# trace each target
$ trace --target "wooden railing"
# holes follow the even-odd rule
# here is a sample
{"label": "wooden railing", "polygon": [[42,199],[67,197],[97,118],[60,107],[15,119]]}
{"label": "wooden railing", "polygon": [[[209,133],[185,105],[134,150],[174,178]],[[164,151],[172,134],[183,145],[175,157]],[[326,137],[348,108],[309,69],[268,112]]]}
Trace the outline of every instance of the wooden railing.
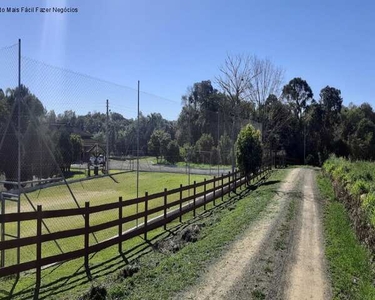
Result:
{"label": "wooden railing", "polygon": [[[271,161],[267,161],[256,173],[249,177],[241,176],[240,172],[230,173],[217,177],[187,186],[183,186],[170,190],[165,189],[162,192],[148,195],[147,191],[144,196],[136,199],[124,200],[120,196],[117,202],[109,203],[90,207],[90,202],[86,202],[84,207],[78,208],[43,211],[41,204],[37,206],[37,210],[30,212],[12,213],[0,215],[0,225],[12,222],[36,221],[36,235],[17,239],[0,241],[0,250],[6,250],[28,246],[36,246],[35,260],[25,262],[0,268],[0,277],[16,274],[31,269],[36,269],[36,277],[37,287],[40,283],[41,273],[41,267],[64,261],[84,257],[86,272],[90,277],[89,262],[89,255],[117,244],[118,250],[122,253],[122,243],[136,236],[143,235],[146,240],[149,231],[166,225],[177,218],[181,221],[181,216],[192,211],[195,217],[196,209],[202,206],[206,209],[206,204],[212,202],[237,189],[251,180],[259,178],[271,170]],[[43,243],[78,236],[84,236],[84,241],[80,249],[51,256],[43,257],[42,252]],[[84,215],[84,227],[64,230],[50,233],[43,233],[42,226],[45,219],[79,216]],[[89,243],[89,234],[114,227],[118,227],[118,235],[93,245]],[[118,218],[107,222],[90,226],[90,216],[95,213],[102,213],[114,209],[118,210]],[[144,211],[128,216],[123,217],[123,209],[129,206],[144,203]],[[130,229],[123,231],[124,224],[132,222],[143,218],[143,223]],[[149,200],[164,197],[162,205],[152,208],[148,207]],[[193,189],[192,194],[184,197],[182,192]],[[174,194],[177,199],[169,203],[167,198]],[[203,187],[203,191],[197,194],[197,187]],[[150,220],[150,216],[160,212],[160,214]],[[174,207],[175,209],[167,211]]]}

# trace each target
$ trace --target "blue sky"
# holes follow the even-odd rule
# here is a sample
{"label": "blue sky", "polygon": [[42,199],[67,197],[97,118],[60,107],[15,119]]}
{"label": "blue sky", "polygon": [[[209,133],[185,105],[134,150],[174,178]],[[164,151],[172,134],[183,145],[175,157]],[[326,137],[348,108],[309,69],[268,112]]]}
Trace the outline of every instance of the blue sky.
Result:
{"label": "blue sky", "polygon": [[[312,88],[316,99],[322,87],[329,85],[341,89],[345,104],[352,102],[358,104],[366,101],[374,105],[372,86],[375,75],[375,23],[374,19],[375,5],[369,1],[354,2],[340,1],[222,1],[188,0],[130,1],[72,1],[0,0],[0,7],[39,6],[77,7],[80,12],[73,14],[0,13],[0,47],[13,44],[21,37],[23,45],[23,55],[48,64],[75,71],[133,88],[137,88],[137,80],[141,80],[141,89],[158,97],[141,95],[141,110],[148,112],[156,110],[171,119],[177,116],[181,107],[180,100],[187,87],[198,81],[214,78],[227,53],[244,53],[270,58],[275,64],[284,68],[286,81],[298,76],[306,80]],[[136,107],[136,92],[109,85],[100,88],[100,93],[89,89],[97,83],[74,75],[70,79],[73,89],[63,92],[54,85],[67,83],[48,68],[49,75],[35,81],[40,90],[44,90],[47,108],[59,111],[66,107],[82,112],[102,109],[104,101],[98,100],[109,95],[113,110],[119,111],[128,116],[133,115]],[[44,71],[30,63],[28,76]],[[94,99],[88,103],[88,95]],[[69,99],[65,101],[66,93]]]}

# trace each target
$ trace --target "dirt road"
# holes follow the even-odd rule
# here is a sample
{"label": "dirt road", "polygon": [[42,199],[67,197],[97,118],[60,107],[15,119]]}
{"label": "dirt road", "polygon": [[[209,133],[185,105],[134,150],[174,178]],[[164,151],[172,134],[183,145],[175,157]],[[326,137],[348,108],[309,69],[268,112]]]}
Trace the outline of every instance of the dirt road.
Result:
{"label": "dirt road", "polygon": [[285,299],[329,299],[330,297],[328,280],[325,268],[321,217],[319,209],[319,201],[316,194],[316,188],[315,175],[312,170],[305,170],[304,174],[303,195],[301,212],[298,221],[298,232],[294,242],[294,248],[292,254],[292,259],[288,270],[290,275],[287,279],[285,294]]}
{"label": "dirt road", "polygon": [[326,276],[319,204],[316,188],[315,175],[315,170],[298,168],[290,171],[287,177],[280,187],[268,208],[231,247],[225,255],[215,264],[211,266],[198,284],[183,295],[179,295],[179,299],[322,299],[330,299],[329,281]]}

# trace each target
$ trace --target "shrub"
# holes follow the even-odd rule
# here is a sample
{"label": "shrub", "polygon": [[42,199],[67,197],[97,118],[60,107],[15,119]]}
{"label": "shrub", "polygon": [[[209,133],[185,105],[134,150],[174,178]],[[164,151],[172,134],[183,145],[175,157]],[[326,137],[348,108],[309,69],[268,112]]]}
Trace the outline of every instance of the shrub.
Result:
{"label": "shrub", "polygon": [[346,159],[332,156],[323,164],[323,169],[330,174],[333,179],[339,181],[351,195],[360,197],[361,201],[361,207],[366,214],[367,221],[373,226],[375,226],[375,183],[373,179],[375,176],[375,163],[368,161],[350,161]]}
{"label": "shrub", "polygon": [[236,144],[236,152],[237,164],[240,170],[246,174],[250,174],[254,172],[261,166],[262,160],[262,154],[263,154],[261,141],[260,136],[260,132],[254,129],[250,124],[241,129]]}

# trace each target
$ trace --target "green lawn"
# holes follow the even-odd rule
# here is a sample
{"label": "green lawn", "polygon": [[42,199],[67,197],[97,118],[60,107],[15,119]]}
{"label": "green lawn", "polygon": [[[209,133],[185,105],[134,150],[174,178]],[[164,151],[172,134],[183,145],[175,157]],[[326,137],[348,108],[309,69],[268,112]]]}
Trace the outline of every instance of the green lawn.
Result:
{"label": "green lawn", "polygon": [[[109,177],[102,177],[70,184],[70,188],[74,195],[79,206],[83,207],[88,200],[92,206],[118,201],[119,196],[122,196],[124,201],[128,199],[136,198],[136,172],[129,172],[112,176],[117,182]],[[22,211],[32,211],[33,208],[27,199],[27,197],[34,206],[42,205],[43,210],[52,210],[78,207],[65,184],[32,192],[22,196]],[[139,177],[139,196],[143,196],[146,191],[151,194],[163,191],[165,187],[169,189],[179,187],[180,184],[187,185],[189,180],[186,175],[182,174],[160,173],[140,172]],[[56,219],[46,219],[43,228],[43,233],[60,231],[66,229],[71,229],[84,227],[84,220],[83,216],[74,216]],[[82,248],[83,244],[83,237],[78,237],[62,239],[58,241],[58,245],[54,242],[43,243],[42,253],[43,257],[61,253],[59,247],[65,252]],[[94,225],[114,220],[118,217],[118,210],[110,210],[105,212],[90,215],[90,225]],[[111,237],[117,234],[117,228],[114,227],[95,233],[95,237],[90,235],[90,243],[95,244],[96,240],[101,241]],[[21,223],[21,237],[32,236],[36,234],[36,221],[27,221]],[[35,246],[28,246],[21,249],[21,262],[27,261],[35,259]],[[123,216],[129,216],[144,210],[144,203],[137,205],[128,206],[123,209]],[[6,265],[13,265],[16,261],[16,249],[11,249],[6,251],[5,259]],[[163,198],[160,198],[149,201],[149,209],[159,206],[164,202]],[[6,233],[16,234],[16,223],[8,223],[6,226]],[[197,175],[191,175],[191,183],[195,180],[198,182],[209,176]],[[135,226],[137,221],[135,221],[124,224],[124,230]],[[7,208],[8,213],[16,210],[16,206],[12,203]],[[176,200],[179,195],[172,195],[168,198],[168,202]],[[183,196],[187,196],[189,192],[193,194],[192,190],[183,192]],[[196,190],[198,192],[202,191],[202,187]]]}
{"label": "green lawn", "polygon": [[[93,284],[105,284],[110,294],[110,299],[146,299],[166,299],[177,291],[197,281],[198,277],[209,263],[221,254],[227,247],[250,223],[254,221],[270,202],[280,182],[289,170],[279,170],[272,175],[273,184],[263,186],[249,194],[242,190],[243,196],[239,197],[232,193],[230,197],[226,196],[223,204],[218,198],[215,209],[212,203],[207,205],[208,211],[203,215],[203,207],[199,208],[194,222],[205,223],[198,242],[188,245],[176,254],[166,255],[156,251],[152,251],[150,244],[163,237],[169,236],[192,219],[192,213],[184,214],[182,226],[177,220],[168,225],[169,232],[160,228],[149,233],[148,242],[138,237],[123,243],[126,262],[118,253],[117,245],[97,253],[90,259],[91,273],[94,279]],[[42,271],[42,281],[40,297],[48,299],[75,299],[90,287],[93,283],[88,281],[83,265],[83,258],[67,262],[59,266],[46,269]],[[32,298],[35,281],[35,273],[23,275],[14,288],[12,296],[26,299]],[[128,259],[131,264],[138,263],[141,267],[141,271],[134,276],[123,280],[118,278],[118,271],[128,265]],[[13,286],[15,278],[8,278],[1,283],[0,296],[6,297]],[[230,204],[235,199],[240,201]],[[170,180],[176,180],[172,175]]]}

